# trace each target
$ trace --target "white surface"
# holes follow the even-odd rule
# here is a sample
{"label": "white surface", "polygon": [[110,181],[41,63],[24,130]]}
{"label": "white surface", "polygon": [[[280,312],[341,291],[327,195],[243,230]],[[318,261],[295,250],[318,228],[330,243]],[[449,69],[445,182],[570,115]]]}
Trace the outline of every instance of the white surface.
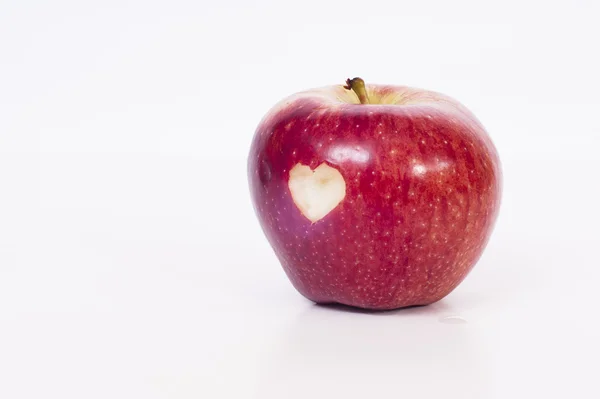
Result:
{"label": "white surface", "polygon": [[[365,398],[392,397],[461,398],[596,397],[600,331],[597,308],[600,303],[598,177],[600,62],[598,50],[600,3],[590,0],[563,2],[509,0],[495,3],[476,1],[325,1],[183,2],[104,1],[100,2],[6,0],[0,6],[0,398],[36,398]],[[481,261],[465,282],[445,300],[433,306],[381,314],[358,313],[314,306],[294,292],[262,234],[248,200],[244,161],[255,126],[264,113],[283,96],[311,87],[339,83],[356,74],[371,82],[404,84],[437,90],[458,98],[484,122],[501,153],[505,178],[504,200],[496,231]]]}

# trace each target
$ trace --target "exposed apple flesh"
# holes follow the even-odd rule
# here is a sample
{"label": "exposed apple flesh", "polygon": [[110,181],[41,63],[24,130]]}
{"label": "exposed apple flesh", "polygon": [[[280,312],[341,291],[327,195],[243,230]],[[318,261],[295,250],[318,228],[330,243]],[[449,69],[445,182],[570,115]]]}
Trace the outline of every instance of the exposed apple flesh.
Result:
{"label": "exposed apple flesh", "polygon": [[290,171],[288,183],[290,192],[293,200],[303,215],[307,217],[311,222],[315,222],[322,218],[337,206],[341,202],[345,195],[345,182],[342,176],[338,170],[329,166],[325,163],[318,166],[314,171],[308,166],[298,163]]}
{"label": "exposed apple flesh", "polygon": [[490,236],[498,211],[501,193],[501,172],[496,150],[481,123],[461,104],[439,93],[397,86],[362,85],[362,81],[352,80],[346,86],[333,86],[309,91],[292,96],[274,107],[259,124],[250,151],[248,169],[252,200],[262,228],[289,278],[300,293],[317,303],[339,303],[369,309],[388,309],[433,303],[447,295],[462,281],[478,260]]}

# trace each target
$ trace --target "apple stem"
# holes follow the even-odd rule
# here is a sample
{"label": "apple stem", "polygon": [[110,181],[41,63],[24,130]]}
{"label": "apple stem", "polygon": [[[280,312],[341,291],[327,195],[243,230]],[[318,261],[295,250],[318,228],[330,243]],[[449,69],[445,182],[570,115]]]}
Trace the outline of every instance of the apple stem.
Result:
{"label": "apple stem", "polygon": [[361,104],[368,104],[370,103],[365,84],[364,80],[358,77],[354,77],[356,78],[346,80],[346,84],[344,87],[345,89],[354,91],[356,93]]}

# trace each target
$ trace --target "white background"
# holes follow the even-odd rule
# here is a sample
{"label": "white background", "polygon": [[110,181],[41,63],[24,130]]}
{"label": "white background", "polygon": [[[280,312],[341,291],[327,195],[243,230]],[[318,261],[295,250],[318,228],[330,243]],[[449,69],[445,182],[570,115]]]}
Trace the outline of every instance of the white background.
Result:
{"label": "white background", "polygon": [[[0,398],[36,398],[420,398],[598,398],[600,263],[598,255],[600,112],[599,2],[595,0],[322,1],[143,1],[139,0],[75,1],[3,0],[0,4]],[[488,128],[503,161],[505,190],[499,222],[484,256],[465,282],[443,301],[429,307],[373,314],[318,307],[296,294],[263,236],[250,205],[246,179],[246,156],[253,133],[261,117],[282,97],[315,86],[338,84],[357,74],[370,82],[417,86],[449,94],[467,105]]]}

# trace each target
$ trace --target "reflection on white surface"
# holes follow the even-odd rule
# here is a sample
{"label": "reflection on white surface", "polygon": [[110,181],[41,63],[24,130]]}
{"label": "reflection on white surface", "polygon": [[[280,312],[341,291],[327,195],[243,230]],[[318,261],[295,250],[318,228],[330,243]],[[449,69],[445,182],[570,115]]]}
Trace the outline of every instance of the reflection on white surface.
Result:
{"label": "reflection on white surface", "polygon": [[428,307],[421,307],[382,313],[366,313],[344,309],[313,306],[291,323],[281,341],[274,343],[265,365],[255,398],[376,398],[380,397],[479,398],[490,397],[490,383],[486,365],[477,341],[470,330],[468,324],[454,325],[440,323],[440,316],[449,313],[442,302]]}
{"label": "reflection on white surface", "polygon": [[467,320],[462,317],[453,315],[454,316],[448,316],[440,317],[439,320],[441,323],[450,324],[466,324]]}
{"label": "reflection on white surface", "polygon": [[328,155],[331,161],[337,163],[347,161],[351,161],[361,163],[365,163],[369,160],[370,156],[368,151],[363,148],[359,146],[345,146],[341,145],[332,148],[329,152]]}

